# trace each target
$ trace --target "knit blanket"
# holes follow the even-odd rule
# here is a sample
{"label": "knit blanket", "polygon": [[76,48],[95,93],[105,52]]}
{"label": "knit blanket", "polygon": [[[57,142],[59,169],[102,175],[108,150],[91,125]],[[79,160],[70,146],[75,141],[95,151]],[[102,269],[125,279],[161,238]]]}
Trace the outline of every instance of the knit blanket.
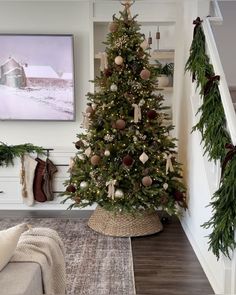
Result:
{"label": "knit blanket", "polygon": [[47,228],[32,228],[22,234],[19,241],[11,261],[16,262],[34,262],[38,263],[41,267],[42,275],[43,282],[44,294],[51,295],[65,295],[65,287],[66,283],[65,274],[64,246],[57,232],[51,229]]}

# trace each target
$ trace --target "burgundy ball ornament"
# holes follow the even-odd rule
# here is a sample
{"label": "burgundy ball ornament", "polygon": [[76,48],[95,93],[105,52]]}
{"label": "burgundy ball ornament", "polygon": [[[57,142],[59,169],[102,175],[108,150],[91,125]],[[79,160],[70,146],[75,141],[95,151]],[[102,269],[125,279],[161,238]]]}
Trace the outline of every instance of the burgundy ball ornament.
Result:
{"label": "burgundy ball ornament", "polygon": [[121,56],[117,56],[115,59],[115,64],[120,66],[121,65],[122,65],[124,60],[123,59]]}
{"label": "burgundy ball ornament", "polygon": [[67,186],[66,191],[72,193],[74,193],[76,191],[76,187],[75,189],[74,185],[71,184]]}
{"label": "burgundy ball ornament", "polygon": [[153,181],[152,182],[152,178],[150,176],[146,176],[142,178],[142,184],[146,187],[151,186]]}
{"label": "burgundy ball ornament", "polygon": [[106,69],[104,69],[104,74],[106,78],[107,76],[107,78],[111,76],[112,75],[112,71],[108,68]]}
{"label": "burgundy ball ornament", "polygon": [[92,165],[96,166],[97,165],[98,165],[101,159],[100,156],[96,155],[93,155],[90,160]]}
{"label": "burgundy ball ornament", "polygon": [[113,22],[109,23],[109,24],[108,28],[109,32],[113,33],[117,31],[118,27],[118,23],[114,22]]}
{"label": "burgundy ball ornament", "polygon": [[147,113],[147,115],[148,119],[153,120],[157,117],[157,112],[154,110],[149,110]]}
{"label": "burgundy ball ornament", "polygon": [[115,124],[116,128],[120,130],[124,129],[126,125],[126,122],[122,119],[118,119]]}
{"label": "burgundy ball ornament", "polygon": [[133,159],[130,155],[126,155],[123,159],[123,161],[122,161],[124,165],[129,167],[130,166],[133,164]]}
{"label": "burgundy ball ornament", "polygon": [[149,70],[145,69],[143,69],[140,74],[140,77],[144,80],[148,80],[150,78],[151,72]]}
{"label": "burgundy ball ornament", "polygon": [[75,144],[76,149],[78,149],[78,150],[82,148],[84,148],[84,142],[83,144],[82,140],[78,140]]}

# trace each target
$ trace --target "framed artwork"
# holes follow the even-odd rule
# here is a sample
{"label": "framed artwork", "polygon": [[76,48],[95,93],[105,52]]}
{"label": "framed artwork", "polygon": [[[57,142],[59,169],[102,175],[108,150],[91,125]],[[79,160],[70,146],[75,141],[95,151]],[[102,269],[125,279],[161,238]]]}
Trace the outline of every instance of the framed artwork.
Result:
{"label": "framed artwork", "polygon": [[19,34],[0,34],[0,120],[35,120],[58,121],[75,121],[74,72],[73,39],[73,35],[41,35]]}

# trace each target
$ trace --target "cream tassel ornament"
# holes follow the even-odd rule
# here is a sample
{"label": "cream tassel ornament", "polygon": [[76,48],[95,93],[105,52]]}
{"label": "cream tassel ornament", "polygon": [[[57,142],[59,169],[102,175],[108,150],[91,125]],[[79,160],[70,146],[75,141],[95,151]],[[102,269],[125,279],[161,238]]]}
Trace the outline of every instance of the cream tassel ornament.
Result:
{"label": "cream tassel ornament", "polygon": [[141,108],[144,104],[145,103],[142,99],[139,103],[140,104],[132,104],[132,105],[134,108],[134,123],[138,123],[142,118]]}
{"label": "cream tassel ornament", "polygon": [[108,196],[110,199],[111,197],[113,201],[114,200],[115,194],[115,185],[117,181],[115,180],[111,180],[107,182],[106,181],[106,186],[108,186]]}
{"label": "cream tassel ornament", "polygon": [[164,157],[166,160],[166,173],[167,175],[169,171],[172,172],[174,172],[174,170],[171,159],[172,157],[172,155],[170,154],[165,154]]}
{"label": "cream tassel ornament", "polygon": [[90,124],[90,120],[89,116],[90,118],[90,113],[84,113],[83,111],[83,121],[81,127],[85,129],[89,129]]}
{"label": "cream tassel ornament", "polygon": [[108,60],[107,53],[105,52],[99,52],[100,64],[100,70],[103,71],[108,68]]}

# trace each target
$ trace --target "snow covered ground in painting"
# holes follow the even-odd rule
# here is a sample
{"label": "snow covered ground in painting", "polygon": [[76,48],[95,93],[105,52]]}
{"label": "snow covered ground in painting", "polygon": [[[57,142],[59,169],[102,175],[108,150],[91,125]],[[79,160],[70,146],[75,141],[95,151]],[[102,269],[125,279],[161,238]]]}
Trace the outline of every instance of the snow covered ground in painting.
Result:
{"label": "snow covered ground in painting", "polygon": [[0,86],[0,120],[8,119],[31,120],[73,120],[73,110],[74,106],[73,95],[73,87],[57,88],[52,87],[44,88],[35,87],[33,88],[23,89],[13,88],[1,85]]}

